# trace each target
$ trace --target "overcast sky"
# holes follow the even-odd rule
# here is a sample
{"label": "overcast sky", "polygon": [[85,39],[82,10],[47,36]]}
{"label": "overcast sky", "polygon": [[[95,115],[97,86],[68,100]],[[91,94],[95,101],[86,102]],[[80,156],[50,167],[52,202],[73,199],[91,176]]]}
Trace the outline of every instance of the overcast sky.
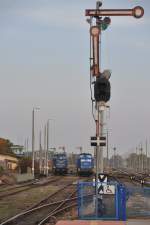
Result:
{"label": "overcast sky", "polygon": [[[38,146],[38,140],[39,130],[43,128],[48,118],[54,118],[56,122],[50,120],[50,146],[60,146],[64,145],[68,151],[77,151],[76,146],[83,146],[85,151],[89,150],[93,151],[90,146],[90,136],[95,135],[95,125],[92,118],[90,97],[89,80],[89,26],[86,22],[84,12],[86,8],[95,8],[95,0],[63,0],[59,1],[49,0],[0,0],[0,94],[0,137],[8,138],[15,144],[24,144],[25,138],[29,137],[29,142],[31,147],[31,115],[33,107],[40,107],[40,111],[36,113],[36,146]],[[138,20],[133,18],[112,18],[112,25],[103,33],[102,42],[102,69],[112,69],[111,85],[112,87],[112,95],[110,103],[110,117],[107,121],[110,134],[110,148],[116,146],[119,152],[124,153],[133,149],[141,142],[148,138],[150,152],[150,102],[149,98],[150,94],[150,76],[149,72],[150,64],[150,0],[105,0],[103,3],[103,8],[131,8],[137,5],[142,5],[145,9],[145,14],[144,18]]]}

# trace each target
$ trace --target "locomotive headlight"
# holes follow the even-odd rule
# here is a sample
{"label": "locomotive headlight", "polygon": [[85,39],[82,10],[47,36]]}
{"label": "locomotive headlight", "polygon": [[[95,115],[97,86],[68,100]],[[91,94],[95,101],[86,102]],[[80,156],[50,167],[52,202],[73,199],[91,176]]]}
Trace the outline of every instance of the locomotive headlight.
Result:
{"label": "locomotive headlight", "polygon": [[138,6],[134,8],[133,11],[133,16],[136,18],[141,18],[144,14],[144,9],[140,6]]}

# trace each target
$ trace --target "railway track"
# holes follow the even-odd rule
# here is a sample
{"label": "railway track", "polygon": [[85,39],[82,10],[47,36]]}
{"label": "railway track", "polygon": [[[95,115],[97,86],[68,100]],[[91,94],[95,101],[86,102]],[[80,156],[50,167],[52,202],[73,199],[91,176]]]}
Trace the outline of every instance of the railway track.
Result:
{"label": "railway track", "polygon": [[16,189],[27,186],[34,183],[34,181],[29,181],[31,182],[27,182],[23,184],[16,184],[11,186],[9,185],[5,185],[1,187],[0,188],[0,193],[7,192],[5,191],[10,191]]}
{"label": "railway track", "polygon": [[72,204],[76,199],[76,184],[73,182],[68,182],[68,183],[52,194],[51,194],[47,197],[28,209],[1,223],[1,225],[13,225],[33,225],[37,224],[44,220],[45,222],[45,218],[48,216],[51,216],[51,212],[54,212],[61,209],[66,203]]}
{"label": "railway track", "polygon": [[[50,179],[49,179],[44,182],[33,182],[26,184],[15,187],[13,187],[4,191],[2,191],[0,192],[0,200],[6,197],[10,196],[15,195],[22,192],[27,191],[31,189],[37,188],[41,186],[45,186],[50,184],[51,183],[56,182],[61,179],[59,178],[61,177],[54,177]],[[2,192],[2,195],[1,193]]]}
{"label": "railway track", "polygon": [[110,176],[116,177],[115,178],[120,184],[120,181],[124,183],[124,182],[128,182],[129,183],[137,186],[142,185],[146,187],[150,187],[150,182],[148,181],[149,177],[149,176],[144,175],[136,173],[132,174],[134,173],[130,173],[126,171],[119,170],[117,171]]}
{"label": "railway track", "polygon": [[[59,216],[59,217],[67,211],[67,212],[71,210],[77,206],[77,204],[75,201],[74,203],[70,203],[66,205],[66,203],[64,203],[64,206],[60,207],[58,205],[57,209],[52,212],[44,219],[39,223],[37,224],[40,225],[45,225],[56,224],[57,220],[58,222],[57,216]],[[51,219],[55,220],[53,221],[55,222],[51,223]],[[78,219],[76,217],[72,217],[72,219],[76,219],[74,218]],[[71,216],[71,211],[70,214]]]}
{"label": "railway track", "polygon": [[51,218],[55,216],[59,213],[60,214],[62,212],[64,212],[64,210],[72,208],[72,207],[77,205],[77,201],[76,203],[75,199],[76,201],[76,197],[73,198],[73,197],[76,192],[75,190],[74,192],[72,192],[69,196],[68,200],[66,199],[59,203],[56,208],[52,211],[43,219],[37,224],[39,225],[43,225],[47,223],[50,219]]}

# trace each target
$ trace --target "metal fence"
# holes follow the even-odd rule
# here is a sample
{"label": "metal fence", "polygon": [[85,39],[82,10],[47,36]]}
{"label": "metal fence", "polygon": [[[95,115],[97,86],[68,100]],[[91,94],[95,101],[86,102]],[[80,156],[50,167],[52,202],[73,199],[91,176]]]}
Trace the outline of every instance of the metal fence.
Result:
{"label": "metal fence", "polygon": [[[104,191],[102,194],[98,194],[98,200],[96,201],[96,187],[95,183],[91,182],[79,182],[78,185],[78,215],[80,219],[93,219],[114,220],[126,220],[126,198],[125,194],[126,194],[124,186],[120,186],[116,183],[111,183],[107,184],[103,183],[102,186],[103,184],[104,189],[110,187],[114,186],[114,190],[115,190],[113,194],[108,194]],[[99,182],[97,185],[100,186]]]}
{"label": "metal fence", "polygon": [[150,188],[136,187],[132,187],[127,189],[127,200],[126,204],[127,212],[127,217],[130,218],[150,218]]}

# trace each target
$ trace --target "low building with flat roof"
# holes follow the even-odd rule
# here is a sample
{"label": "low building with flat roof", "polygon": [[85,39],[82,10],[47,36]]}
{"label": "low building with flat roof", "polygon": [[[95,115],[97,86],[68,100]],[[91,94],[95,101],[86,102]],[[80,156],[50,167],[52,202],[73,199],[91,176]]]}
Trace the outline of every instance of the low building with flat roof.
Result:
{"label": "low building with flat roof", "polygon": [[7,154],[2,154],[1,152],[0,157],[0,166],[2,166],[4,170],[15,170],[17,168],[18,164],[18,158],[14,155],[15,156]]}

